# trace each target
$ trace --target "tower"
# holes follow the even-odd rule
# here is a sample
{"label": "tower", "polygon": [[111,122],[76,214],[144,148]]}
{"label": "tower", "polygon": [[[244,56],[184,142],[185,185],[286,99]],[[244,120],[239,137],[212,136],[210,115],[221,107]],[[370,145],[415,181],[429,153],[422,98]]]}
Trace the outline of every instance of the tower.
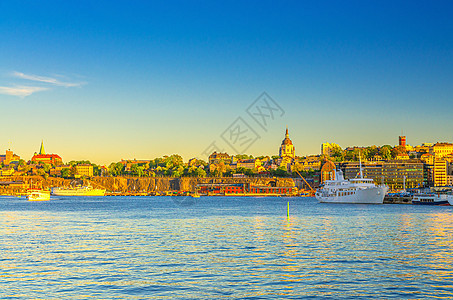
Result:
{"label": "tower", "polygon": [[39,153],[41,155],[45,155],[45,149],[44,151],[43,141],[42,141]]}
{"label": "tower", "polygon": [[399,136],[399,146],[406,148],[406,136]]}
{"label": "tower", "polygon": [[281,146],[279,150],[279,154],[280,158],[294,159],[295,157],[295,147],[294,147],[292,142],[289,137],[288,128],[286,128],[286,131],[285,138],[282,142]]}

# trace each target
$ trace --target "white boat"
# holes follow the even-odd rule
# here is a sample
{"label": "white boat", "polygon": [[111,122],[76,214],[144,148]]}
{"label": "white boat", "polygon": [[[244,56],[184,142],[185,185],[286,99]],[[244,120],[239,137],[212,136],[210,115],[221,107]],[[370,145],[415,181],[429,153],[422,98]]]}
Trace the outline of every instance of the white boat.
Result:
{"label": "white boat", "polygon": [[415,194],[412,200],[412,204],[421,205],[438,205],[447,206],[452,205],[453,201],[453,197],[452,195],[440,194]]}
{"label": "white boat", "polygon": [[93,188],[90,186],[77,186],[75,187],[56,187],[52,188],[52,195],[61,196],[104,196],[106,191],[105,189],[101,189]]}
{"label": "white boat", "polygon": [[360,162],[360,174],[359,178],[345,180],[341,170],[334,170],[334,180],[326,180],[323,187],[319,189],[315,194],[317,200],[322,203],[344,203],[367,204],[382,204],[385,196],[388,190],[388,186],[384,185],[376,185],[372,179],[363,178],[362,166]]}
{"label": "white boat", "polygon": [[447,198],[448,201],[451,206],[453,206],[453,195],[449,195],[451,196]]}
{"label": "white boat", "polygon": [[34,189],[30,189],[27,194],[27,197],[28,201],[46,201],[50,200],[50,191],[48,190]]}

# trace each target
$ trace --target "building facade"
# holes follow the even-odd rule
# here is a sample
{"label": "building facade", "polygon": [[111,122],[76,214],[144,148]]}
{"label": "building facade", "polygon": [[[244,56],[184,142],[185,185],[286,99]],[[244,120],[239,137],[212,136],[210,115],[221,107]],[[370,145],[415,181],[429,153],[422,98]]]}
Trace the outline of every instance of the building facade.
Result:
{"label": "building facade", "polygon": [[448,155],[453,153],[453,144],[444,142],[440,143],[437,143],[432,146],[432,150],[436,158],[442,158]]}
{"label": "building facade", "polygon": [[[391,190],[400,190],[404,188],[414,188],[421,187],[426,185],[424,174],[424,167],[422,161],[415,159],[410,159],[408,160],[392,160],[380,162],[368,162],[362,163],[363,175],[367,178],[373,179],[378,184],[387,184]],[[359,172],[359,162],[348,162],[340,164],[343,170],[344,168],[345,178],[355,178]]]}
{"label": "building facade", "polygon": [[20,157],[17,155],[12,152],[14,151],[8,150],[7,149],[5,155],[0,155],[0,163],[3,163],[4,165],[8,165],[11,163],[15,163],[13,162],[19,163]]}
{"label": "building facade", "polygon": [[446,186],[447,184],[447,172],[448,162],[445,160],[441,158],[436,158],[434,162],[433,175],[433,185],[437,187],[440,186]]}
{"label": "building facade", "polygon": [[89,177],[92,177],[93,175],[93,166],[89,164],[83,164],[75,166],[76,171],[77,175]]}
{"label": "building facade", "polygon": [[35,153],[31,160],[36,163],[46,163],[52,165],[61,165],[62,163],[62,159],[59,155],[55,154],[46,154],[44,148],[43,143],[42,141],[39,153]]}
{"label": "building facade", "polygon": [[209,157],[209,164],[216,164],[220,162],[220,161],[224,161],[227,165],[228,164],[231,162],[231,156],[226,153],[217,153],[215,150]]}
{"label": "building facade", "polygon": [[321,170],[320,179],[321,183],[322,183],[327,180],[335,180],[335,171],[336,167],[334,163],[332,161],[328,160],[322,165]]}

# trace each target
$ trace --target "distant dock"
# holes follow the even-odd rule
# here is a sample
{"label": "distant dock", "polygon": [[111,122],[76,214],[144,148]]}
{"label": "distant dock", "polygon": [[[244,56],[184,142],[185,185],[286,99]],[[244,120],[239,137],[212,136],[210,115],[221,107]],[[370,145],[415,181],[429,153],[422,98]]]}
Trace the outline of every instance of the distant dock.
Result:
{"label": "distant dock", "polygon": [[391,195],[386,195],[384,198],[384,204],[412,204],[412,196],[407,196]]}

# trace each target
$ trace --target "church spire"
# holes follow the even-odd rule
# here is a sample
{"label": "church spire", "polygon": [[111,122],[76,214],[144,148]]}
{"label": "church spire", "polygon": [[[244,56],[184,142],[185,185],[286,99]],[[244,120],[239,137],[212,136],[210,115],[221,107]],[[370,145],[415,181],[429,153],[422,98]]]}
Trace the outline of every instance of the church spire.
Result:
{"label": "church spire", "polygon": [[42,141],[39,153],[40,155],[44,155],[45,153],[44,147],[43,144],[43,139]]}
{"label": "church spire", "polygon": [[289,138],[288,127],[287,125],[286,127],[286,131],[285,138]]}

